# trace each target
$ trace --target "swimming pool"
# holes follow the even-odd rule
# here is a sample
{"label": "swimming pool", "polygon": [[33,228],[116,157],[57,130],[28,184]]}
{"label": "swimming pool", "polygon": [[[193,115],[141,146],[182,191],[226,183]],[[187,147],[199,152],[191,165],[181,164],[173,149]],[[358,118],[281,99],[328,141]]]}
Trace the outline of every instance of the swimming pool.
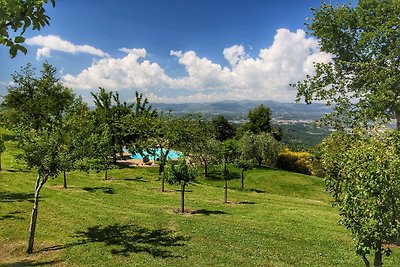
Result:
{"label": "swimming pool", "polygon": [[[157,149],[156,151],[155,149],[155,153],[156,154],[152,155],[144,151],[143,151],[141,155],[140,153],[132,154],[130,157],[133,159],[142,159],[147,156],[150,160],[159,160],[160,156],[161,149]],[[168,154],[167,159],[177,159],[182,156],[184,155],[180,152],[172,150],[170,150]],[[165,149],[161,150],[165,153],[166,151]]]}

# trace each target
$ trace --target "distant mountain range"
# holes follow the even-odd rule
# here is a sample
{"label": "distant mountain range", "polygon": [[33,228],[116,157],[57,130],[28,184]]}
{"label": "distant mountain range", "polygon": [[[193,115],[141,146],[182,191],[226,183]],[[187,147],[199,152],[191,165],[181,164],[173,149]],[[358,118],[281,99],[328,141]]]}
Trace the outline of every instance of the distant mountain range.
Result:
{"label": "distant mountain range", "polygon": [[320,118],[327,113],[331,112],[332,108],[320,103],[316,103],[309,105],[301,103],[283,103],[270,100],[258,101],[242,100],[244,101],[226,101],[203,103],[165,104],[167,103],[152,103],[153,107],[163,111],[170,111],[174,114],[189,114],[200,113],[207,117],[210,116],[221,114],[232,120],[242,120],[246,118],[249,110],[254,108],[261,104],[263,104],[271,109],[273,119],[282,120],[314,120]]}

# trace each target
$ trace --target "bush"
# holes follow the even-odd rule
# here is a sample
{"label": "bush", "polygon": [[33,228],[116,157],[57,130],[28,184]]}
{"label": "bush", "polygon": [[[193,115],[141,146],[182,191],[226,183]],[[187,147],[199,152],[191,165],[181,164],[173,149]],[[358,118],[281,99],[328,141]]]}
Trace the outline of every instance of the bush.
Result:
{"label": "bush", "polygon": [[313,175],[313,166],[311,158],[311,154],[307,152],[297,152],[291,151],[287,148],[284,148],[278,155],[277,162],[277,166],[282,169],[294,172],[306,174],[311,175]]}

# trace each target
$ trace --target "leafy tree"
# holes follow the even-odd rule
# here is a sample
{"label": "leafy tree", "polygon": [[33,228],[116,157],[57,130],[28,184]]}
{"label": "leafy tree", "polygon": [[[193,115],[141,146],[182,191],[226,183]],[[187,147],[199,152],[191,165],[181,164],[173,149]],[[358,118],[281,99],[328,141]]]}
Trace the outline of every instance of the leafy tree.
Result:
{"label": "leafy tree", "polygon": [[272,134],[268,133],[253,134],[253,133],[248,132],[239,140],[239,148],[241,156],[246,159],[252,159],[256,161],[259,167],[263,164],[274,165],[276,161],[279,152],[281,148],[281,144],[274,138]]}
{"label": "leafy tree", "polygon": [[181,158],[182,159],[179,159],[177,164],[176,167],[172,161],[170,161],[166,166],[166,171],[165,175],[166,179],[170,184],[174,184],[176,183],[180,184],[181,188],[181,213],[184,213],[185,208],[185,198],[184,200],[186,184],[187,185],[188,184],[195,179],[196,174],[194,170],[186,163],[186,160]]}
{"label": "leafy tree", "polygon": [[[23,35],[27,29],[31,27],[34,30],[39,30],[46,25],[49,25],[50,18],[45,13],[44,5],[50,2],[54,8],[55,6],[55,0],[0,0],[0,44],[7,46],[11,57],[16,57],[18,50],[26,54],[27,50],[22,44],[25,40]],[[15,33],[19,32],[16,37],[13,38],[10,34],[11,30]]]}
{"label": "leafy tree", "polygon": [[244,172],[253,168],[253,164],[251,160],[242,158],[238,158],[234,163],[235,166],[241,170],[241,188],[243,191],[244,187]]}
{"label": "leafy tree", "polygon": [[248,117],[249,121],[248,123],[248,127],[251,132],[256,134],[264,132],[270,132],[272,128],[271,127],[271,112],[269,108],[264,106],[265,105],[261,104],[259,106],[253,109],[248,112]]}
{"label": "leafy tree", "polygon": [[321,51],[332,54],[332,60],[328,63],[319,63],[315,65],[315,75],[310,76],[294,85],[298,89],[297,100],[304,99],[307,104],[317,101],[326,101],[327,105],[333,105],[333,112],[324,118],[324,122],[339,128],[357,125],[361,122],[364,125],[371,121],[386,122],[392,119],[397,120],[397,129],[400,129],[400,95],[399,90],[400,48],[400,16],[400,6],[398,1],[362,0],[354,7],[349,4],[341,6],[335,6],[325,3],[317,9],[313,9],[313,17],[307,26],[311,34],[318,38]]}
{"label": "leafy tree", "polygon": [[366,267],[371,265],[367,257],[374,250],[374,266],[382,266],[382,254],[390,255],[390,250],[385,244],[395,243],[400,236],[400,201],[399,197],[400,193],[400,135],[399,131],[372,132],[368,134],[364,131],[356,131],[354,135],[337,131],[321,144],[322,156],[322,165],[326,174],[325,179],[327,189],[333,197],[333,203],[339,207],[339,212],[342,218],[341,222],[351,233],[356,246],[356,251],[363,259]]}
{"label": "leafy tree", "polygon": [[222,142],[235,136],[235,129],[233,125],[222,115],[218,115],[211,120],[211,124],[214,129],[215,135],[215,137],[217,140]]}
{"label": "leafy tree", "polygon": [[3,136],[0,136],[0,172],[2,169],[2,163],[1,158],[2,160],[2,154],[6,149],[4,142],[4,140]]}
{"label": "leafy tree", "polygon": [[223,167],[224,187],[224,203],[228,203],[228,174],[227,165],[229,162],[233,162],[237,157],[238,151],[238,144],[237,140],[233,139],[228,139],[223,142],[221,147],[221,151],[223,162]]}
{"label": "leafy tree", "polygon": [[60,121],[67,107],[71,105],[75,97],[71,89],[65,87],[56,76],[57,71],[53,66],[45,61],[42,66],[41,74],[38,78],[34,69],[29,63],[18,72],[12,75],[13,83],[8,88],[8,93],[5,97],[1,105],[3,109],[1,114],[4,118],[6,127],[12,129],[17,125],[23,125],[37,130],[51,123],[55,119]]}

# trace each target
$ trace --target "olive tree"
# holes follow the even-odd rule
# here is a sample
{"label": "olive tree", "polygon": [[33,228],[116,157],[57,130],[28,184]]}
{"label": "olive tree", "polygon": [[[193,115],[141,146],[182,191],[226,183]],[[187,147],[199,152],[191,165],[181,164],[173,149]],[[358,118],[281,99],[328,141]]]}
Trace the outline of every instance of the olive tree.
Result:
{"label": "olive tree", "polygon": [[382,266],[382,258],[383,254],[390,255],[390,249],[384,245],[396,242],[400,236],[400,157],[400,132],[388,130],[384,132],[375,131],[368,133],[364,131],[357,131],[353,134],[336,132],[323,142],[321,146],[322,154],[322,165],[326,175],[325,180],[327,189],[333,198],[333,203],[339,207],[339,212],[342,218],[340,222],[351,232],[356,248],[356,253],[362,257],[366,267],[370,266],[368,255],[374,251],[374,266]]}

